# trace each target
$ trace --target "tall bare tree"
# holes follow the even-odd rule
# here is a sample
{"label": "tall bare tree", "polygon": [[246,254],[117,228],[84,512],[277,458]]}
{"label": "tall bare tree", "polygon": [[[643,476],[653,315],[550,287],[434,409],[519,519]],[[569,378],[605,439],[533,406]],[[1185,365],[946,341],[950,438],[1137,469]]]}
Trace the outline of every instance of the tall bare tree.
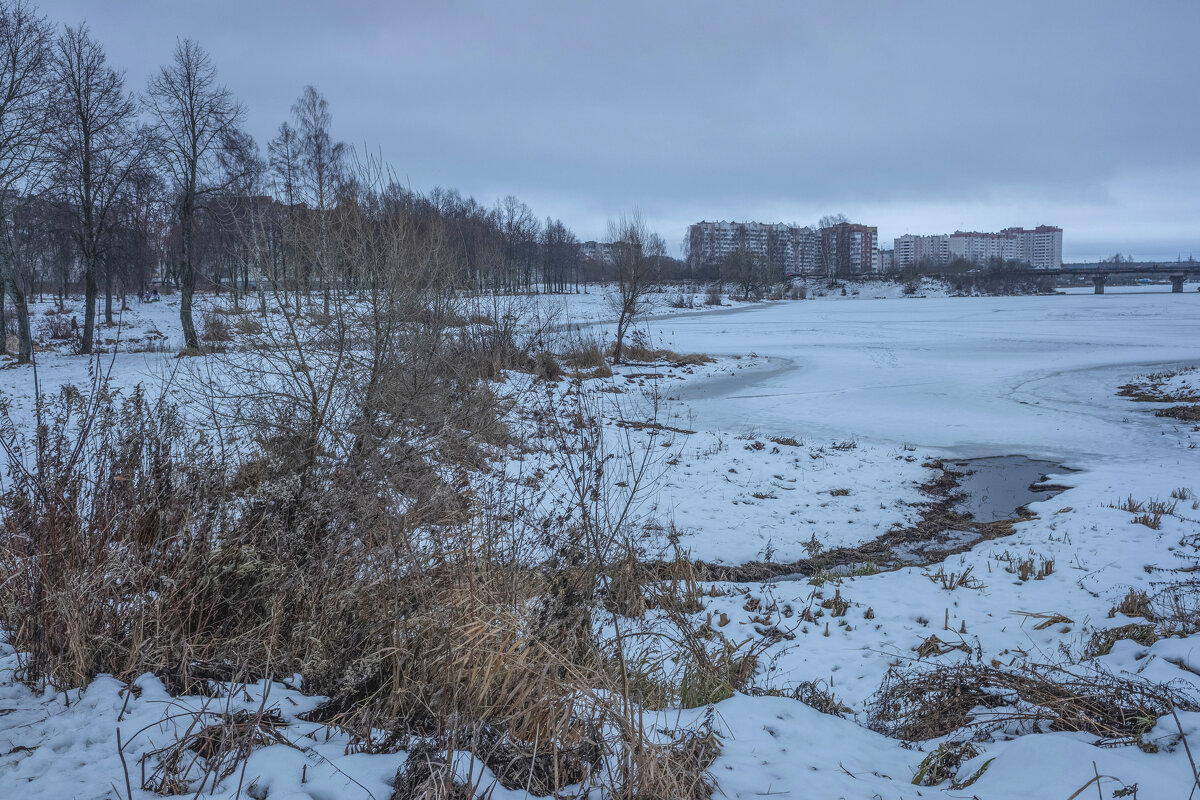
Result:
{"label": "tall bare tree", "polygon": [[106,283],[106,322],[112,324],[110,258],[119,217],[117,205],[133,171],[142,167],[148,152],[149,135],[137,125],[137,108],[133,96],[124,91],[124,75],[109,66],[102,47],[83,25],[75,28],[67,27],[56,43],[53,76],[63,95],[62,102],[57,104],[54,143],[56,183],[71,211],[70,229],[78,247],[84,270],[85,306],[82,352],[91,354],[94,338],[98,282],[103,273]]}
{"label": "tall bare tree", "polygon": [[331,135],[332,120],[327,101],[314,86],[307,85],[291,109],[295,121],[302,167],[300,175],[304,198],[317,214],[317,230],[311,260],[321,287],[325,314],[330,313],[330,265],[328,219],[343,172],[346,147],[343,142],[334,142]]}
{"label": "tall bare tree", "polygon": [[238,129],[245,112],[227,88],[217,83],[216,69],[209,55],[192,39],[183,39],[177,43],[171,63],[163,67],[148,83],[145,102],[156,130],[161,160],[172,180],[176,217],[180,226],[180,316],[188,351],[198,351],[200,346],[193,319],[192,305],[196,283],[193,243],[196,216],[202,210],[207,199],[231,186],[239,176],[228,174],[229,162],[223,156],[246,144]]}
{"label": "tall bare tree", "polygon": [[16,311],[18,327],[18,362],[32,362],[32,340],[24,291],[17,277],[20,255],[14,232],[14,215],[23,203],[40,189],[48,164],[46,148],[50,131],[47,109],[51,107],[52,82],[50,77],[52,25],[23,0],[0,0],[0,353],[6,350],[4,316],[5,293],[11,298]]}
{"label": "tall bare tree", "polygon": [[[267,145],[270,176],[276,199],[283,205],[282,209],[272,208],[277,218],[270,220],[270,227],[280,229],[279,244],[292,242],[291,231],[295,227],[300,192],[301,168],[301,146],[299,134],[287,121],[280,125],[277,134]],[[289,277],[289,272],[294,261],[290,247],[280,246],[276,248],[278,270],[271,276],[278,289],[286,296],[289,280],[295,291],[295,306],[297,315],[302,312],[303,287],[299,271]]]}
{"label": "tall bare tree", "polygon": [[665,254],[665,244],[661,237],[649,230],[641,214],[635,211],[632,215],[622,217],[609,223],[608,234],[611,244],[618,292],[612,296],[612,306],[617,315],[617,324],[613,355],[614,361],[618,363],[622,360],[624,340],[646,305],[646,297],[656,279],[655,269]]}
{"label": "tall bare tree", "polygon": [[831,280],[837,277],[840,258],[844,256],[838,251],[842,246],[842,236],[837,227],[850,221],[844,214],[840,214],[826,215],[821,217],[816,227],[819,237],[819,246],[818,255],[820,267],[824,277]]}

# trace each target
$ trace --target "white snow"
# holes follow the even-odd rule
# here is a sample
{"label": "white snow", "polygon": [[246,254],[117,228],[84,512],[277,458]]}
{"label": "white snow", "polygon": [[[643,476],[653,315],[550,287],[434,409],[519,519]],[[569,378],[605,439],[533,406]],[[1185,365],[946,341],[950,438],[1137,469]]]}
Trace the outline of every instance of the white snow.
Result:
{"label": "white snow", "polygon": [[[831,798],[950,796],[1067,798],[1100,772],[1104,796],[1137,782],[1140,797],[1186,797],[1194,779],[1171,717],[1165,717],[1147,738],[1162,745],[1157,754],[1130,747],[1098,748],[1083,734],[1046,733],[981,744],[985,754],[961,767],[961,779],[994,758],[977,782],[964,791],[910,785],[923,753],[865,729],[863,711],[891,664],[915,662],[914,648],[932,634],[971,650],[930,657],[930,662],[1053,663],[1080,657],[1090,632],[1135,621],[1110,611],[1132,587],[1150,592],[1195,563],[1180,540],[1200,534],[1200,512],[1188,498],[1152,530],[1113,505],[1126,497],[1167,499],[1178,488],[1200,489],[1200,434],[1194,425],[1152,415],[1157,406],[1117,396],[1117,388],[1141,375],[1200,363],[1200,297],[1152,287],[1112,287],[1101,297],[1084,288],[1054,296],[981,298],[917,297],[859,286],[859,294],[744,305],[700,313],[674,311],[645,325],[656,345],[722,357],[717,363],[651,380],[670,401],[671,426],[696,432],[677,435],[668,455],[676,461],[653,493],[654,513],[680,530],[680,544],[699,559],[735,565],[773,552],[777,561],[800,559],[812,537],[824,548],[862,543],[914,519],[927,459],[1021,454],[1063,465],[1050,479],[1071,488],[1031,508],[1037,518],[1016,525],[1012,536],[983,542],[939,566],[948,574],[970,570],[982,586],[947,591],[932,575],[939,565],[849,578],[815,587],[806,580],[714,585],[701,613],[736,643],[757,637],[755,618],[763,613],[795,638],[772,644],[761,660],[760,684],[783,687],[799,681],[820,680],[855,712],[849,720],[824,715],[793,700],[738,695],[715,706],[724,749],[713,770],[725,795]],[[0,669],[0,796],[101,798],[125,795],[115,736],[157,722],[173,703],[195,704],[196,698],[169,698],[150,676],[118,725],[121,684],[102,678],[83,691],[37,695],[13,680],[11,655]],[[257,752],[247,766],[247,783],[256,776],[272,798],[368,797],[388,797],[387,780],[405,756],[346,755],[335,734],[327,747],[305,739],[301,751],[280,745]],[[1161,640],[1149,648],[1125,641],[1098,660],[1112,671],[1200,687],[1200,636]],[[157,378],[172,366],[169,355],[121,352],[113,373],[123,385]],[[67,380],[86,383],[87,359],[43,352],[38,369],[43,389]],[[319,726],[295,723],[294,715],[318,701],[278,685],[270,689],[296,740]],[[0,390],[19,412],[33,395],[30,369],[0,369]],[[571,321],[586,323],[611,317],[599,292],[564,299]],[[801,624],[799,614],[837,592],[852,603],[846,617]],[[127,315],[138,330],[173,330],[169,302]],[[1021,557],[1055,565],[1042,579],[1021,580],[1012,566]],[[1195,746],[1200,714],[1180,712],[1181,725]],[[1037,630],[1040,613],[1071,619]],[[612,381],[632,393],[639,382],[618,373]],[[151,747],[152,730],[134,742],[132,754]]]}

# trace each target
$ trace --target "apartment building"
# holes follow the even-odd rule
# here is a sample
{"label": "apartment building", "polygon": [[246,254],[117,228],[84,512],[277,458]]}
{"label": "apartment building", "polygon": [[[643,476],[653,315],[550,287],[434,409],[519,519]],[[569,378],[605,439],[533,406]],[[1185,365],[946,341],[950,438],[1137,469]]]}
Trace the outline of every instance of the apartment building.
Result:
{"label": "apartment building", "polygon": [[613,244],[606,242],[589,241],[579,244],[579,254],[582,258],[599,263],[612,264],[614,261]]}
{"label": "apartment building", "polygon": [[1010,228],[1005,230],[1013,232],[1017,240],[1018,259],[1029,264],[1035,269],[1059,269],[1062,265],[1062,228],[1042,225],[1032,229]]}
{"label": "apartment building", "polygon": [[894,268],[900,270],[911,270],[921,268],[942,268],[950,263],[950,235],[915,235],[907,234],[894,239]]}
{"label": "apartment building", "polygon": [[839,277],[869,273],[877,270],[878,234],[876,227],[853,223],[844,222],[820,229],[820,241],[822,266],[825,274],[830,277]]}
{"label": "apartment building", "polygon": [[1062,264],[1062,228],[1042,225],[1032,229],[1010,227],[996,233],[969,232],[957,231],[949,236],[950,259],[961,259],[981,264],[995,258],[1026,263],[1035,269],[1059,269]]}
{"label": "apartment building", "polygon": [[695,274],[716,271],[725,256],[733,252],[744,251],[755,255],[781,277],[788,275],[804,275],[816,272],[819,265],[819,236],[811,228],[787,225],[781,223],[771,224],[755,222],[702,222],[690,225],[688,241],[689,246],[688,259],[690,269]]}

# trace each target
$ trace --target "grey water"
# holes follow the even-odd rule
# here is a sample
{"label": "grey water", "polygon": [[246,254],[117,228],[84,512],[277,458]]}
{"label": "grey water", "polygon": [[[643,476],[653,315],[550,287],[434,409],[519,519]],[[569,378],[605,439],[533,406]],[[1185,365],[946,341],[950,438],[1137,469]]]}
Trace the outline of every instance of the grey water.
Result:
{"label": "grey water", "polygon": [[975,521],[985,523],[1017,518],[1022,508],[1032,503],[1048,499],[1058,493],[1059,489],[1051,487],[1041,488],[1047,474],[1061,472],[1064,468],[1052,461],[1034,459],[1020,455],[1012,455],[961,460],[950,462],[953,470],[963,473],[956,493],[963,495],[953,508],[957,512],[971,515]]}

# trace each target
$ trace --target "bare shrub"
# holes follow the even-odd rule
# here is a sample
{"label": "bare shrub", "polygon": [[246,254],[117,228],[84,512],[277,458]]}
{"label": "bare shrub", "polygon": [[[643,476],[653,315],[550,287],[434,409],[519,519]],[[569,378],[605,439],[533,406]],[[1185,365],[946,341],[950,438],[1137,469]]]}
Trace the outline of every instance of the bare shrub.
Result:
{"label": "bare shrub", "polygon": [[52,341],[69,341],[78,340],[80,336],[77,323],[74,317],[61,314],[44,317],[39,327],[41,336]]}
{"label": "bare shrub", "polygon": [[1085,658],[1095,658],[1109,654],[1116,643],[1122,640],[1132,640],[1144,646],[1150,646],[1160,638],[1156,632],[1155,625],[1132,623],[1114,628],[1097,630],[1092,633],[1085,646],[1083,654]]}
{"label": "bare shrub", "polygon": [[238,317],[234,325],[234,330],[243,335],[257,335],[263,333],[263,327],[261,323],[249,315],[243,315]]}
{"label": "bare shrub", "polygon": [[691,309],[695,308],[695,299],[694,295],[690,294],[685,295],[681,293],[675,295],[669,302],[670,307],[677,309]]}
{"label": "bare shrub", "polygon": [[542,380],[555,381],[559,380],[563,373],[562,366],[553,353],[544,350],[536,353],[533,357],[533,371],[536,376]]}
{"label": "bare shrub", "polygon": [[257,713],[201,710],[191,715],[190,723],[177,740],[143,757],[156,763],[151,773],[142,780],[141,789],[162,794],[175,794],[203,791],[207,785],[214,790],[219,782],[233,774],[254,750],[276,744],[292,746],[289,740],[276,730],[287,725],[276,709],[267,710],[260,707]]}
{"label": "bare shrub", "polygon": [[206,342],[225,343],[232,341],[232,334],[231,327],[225,315],[209,309],[202,314],[202,328],[201,339]]}
{"label": "bare shrub", "polygon": [[564,363],[569,367],[576,370],[601,370],[608,369],[608,362],[600,342],[595,339],[578,340],[570,347],[561,353],[561,357]]}
{"label": "bare shrub", "polygon": [[704,302],[706,306],[722,306],[722,294],[721,287],[717,284],[713,284],[708,287]]}
{"label": "bare shrub", "polygon": [[[708,797],[717,738],[703,727],[664,732],[646,725],[635,672],[652,659],[628,632],[629,619],[606,605],[622,564],[643,562],[647,529],[640,501],[655,475],[658,442],[615,450],[606,432],[625,419],[609,396],[573,389],[570,408],[547,387],[491,386],[507,370],[555,370],[553,325],[520,301],[492,300],[490,325],[462,325],[468,311],[445,276],[460,272],[437,226],[416,226],[387,197],[364,190],[356,202],[340,203],[328,228],[333,263],[354,264],[357,295],[331,285],[329,319],[306,319],[279,289],[267,296],[275,315],[246,349],[193,360],[177,395],[188,398],[188,425],[165,403],[148,403],[140,392],[121,402],[99,382],[88,395],[67,388],[48,405],[45,429],[26,442],[9,422],[0,427],[12,479],[0,498],[0,597],[0,623],[21,655],[23,679],[79,687],[102,671],[126,679],[152,671],[175,693],[202,690],[210,680],[255,680],[302,673],[306,690],[329,697],[309,718],[339,727],[362,752],[394,751],[428,739],[444,752],[469,752],[491,767],[503,785],[560,794],[568,785],[603,786],[614,797]],[[766,638],[742,646],[702,633],[689,577],[662,582],[652,600],[672,621],[685,668],[657,675],[667,695],[707,704],[749,684]],[[191,732],[156,756],[164,791],[195,778],[184,762],[200,752],[211,776],[272,738],[270,717],[222,714],[199,716]],[[515,444],[554,470],[556,495],[498,475],[492,464]],[[418,793],[463,791],[431,757],[424,773],[397,782]],[[665,433],[654,408],[638,408],[637,423]],[[631,611],[644,576],[634,575],[620,603]]]}
{"label": "bare shrub", "polygon": [[1101,670],[1070,670],[1060,667],[1033,665],[1021,670],[1008,670],[967,663],[950,665],[892,668],[867,706],[869,728],[906,741],[925,741],[965,730],[981,738],[1002,730],[1009,735],[1042,731],[1076,731],[1132,743],[1152,728],[1157,718],[1175,708],[1196,709],[1196,701],[1182,686],[1153,683],[1115,676]]}

